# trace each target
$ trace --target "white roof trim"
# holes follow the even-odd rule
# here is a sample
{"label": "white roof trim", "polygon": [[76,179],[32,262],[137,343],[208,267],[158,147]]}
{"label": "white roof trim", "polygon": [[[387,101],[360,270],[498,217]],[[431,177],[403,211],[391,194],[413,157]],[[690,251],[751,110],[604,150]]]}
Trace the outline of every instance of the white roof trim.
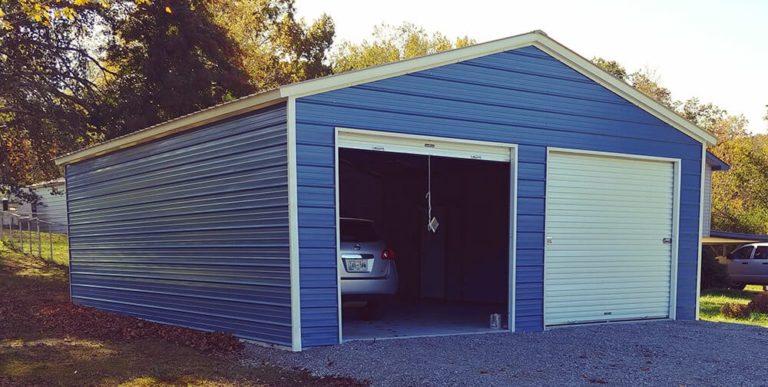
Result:
{"label": "white roof trim", "polygon": [[372,67],[283,86],[277,89],[249,96],[184,116],[57,158],[56,165],[66,165],[163,137],[280,102],[289,97],[298,98],[433,68],[528,46],[534,46],[551,55],[575,70],[614,92],[673,127],[702,143],[710,145],[716,143],[716,137],[683,118],[676,113],[601,69],[586,59],[552,39],[539,30],[528,33],[416,58]]}
{"label": "white roof trim", "polygon": [[700,142],[709,145],[715,145],[717,140],[714,135],[690,122],[669,108],[663,105],[598,67],[590,61],[545,35],[541,35],[534,46],[551,55],[575,70],[586,76],[624,98],[663,121]]}
{"label": "white roof trim", "polygon": [[535,31],[533,32],[514,36],[424,56],[371,67],[363,69],[282,86],[280,90],[282,96],[301,97],[375,81],[477,58],[532,45],[538,37],[543,36],[542,32]]}
{"label": "white roof trim", "polygon": [[626,99],[665,122],[702,143],[715,144],[716,137],[686,120],[670,109],[664,106],[598,67],[590,61],[550,38],[542,30],[533,32],[416,58],[372,67],[364,69],[283,86],[280,90],[282,96],[301,97],[375,81],[481,57],[528,46],[534,46],[551,55],[570,67]]}
{"label": "white roof trim", "polygon": [[119,137],[95,145],[78,151],[61,156],[55,159],[56,165],[65,165],[74,163],[154,140],[238,115],[276,104],[286,99],[280,97],[279,89],[252,95],[195,112]]}
{"label": "white roof trim", "polygon": [[65,184],[65,180],[64,177],[52,180],[43,182],[39,182],[28,186],[28,188],[34,188],[32,189],[41,188],[45,188],[55,186],[63,185]]}

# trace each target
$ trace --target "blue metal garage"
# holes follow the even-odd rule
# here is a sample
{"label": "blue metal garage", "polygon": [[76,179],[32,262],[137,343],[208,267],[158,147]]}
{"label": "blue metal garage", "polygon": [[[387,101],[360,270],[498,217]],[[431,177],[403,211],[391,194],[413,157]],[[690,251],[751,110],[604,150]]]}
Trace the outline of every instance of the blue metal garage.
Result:
{"label": "blue metal garage", "polygon": [[[560,325],[648,319],[697,319],[703,173],[706,147],[715,137],[605,72],[539,31],[424,57],[289,85],[190,114],[59,158],[56,163],[65,166],[71,255],[71,296],[74,303],[203,330],[228,331],[246,339],[297,349],[340,343],[345,337],[340,285],[339,228],[340,208],[365,207],[342,203],[339,186],[349,165],[368,177],[357,184],[370,192],[380,202],[411,186],[404,177],[423,173],[426,159],[436,167],[434,190],[467,192],[435,210],[438,218],[448,219],[441,230],[454,230],[433,256],[457,249],[470,252],[456,259],[427,263],[442,273],[438,280],[421,278],[419,292],[467,301],[486,296],[503,306],[504,331],[539,331]],[[393,207],[377,207],[372,217],[387,217]],[[490,256],[501,256],[500,265],[479,263]],[[482,222],[500,211],[502,221]],[[500,238],[485,241],[484,235],[495,232]],[[448,245],[465,235],[465,245]],[[493,196],[496,204],[479,207]],[[487,226],[489,232],[469,232]]]}

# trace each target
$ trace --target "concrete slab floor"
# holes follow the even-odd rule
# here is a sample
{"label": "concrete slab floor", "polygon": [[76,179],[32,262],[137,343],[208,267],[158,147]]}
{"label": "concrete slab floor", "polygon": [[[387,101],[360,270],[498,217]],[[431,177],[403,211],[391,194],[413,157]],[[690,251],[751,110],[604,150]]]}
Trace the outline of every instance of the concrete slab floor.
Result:
{"label": "concrete slab floor", "polygon": [[371,317],[366,319],[366,312],[363,308],[355,307],[348,307],[343,309],[343,323],[342,328],[344,341],[429,336],[492,332],[497,331],[490,328],[490,314],[495,313],[502,314],[506,330],[506,305],[500,304],[488,304],[457,302],[433,301],[409,302],[397,301],[376,304]]}

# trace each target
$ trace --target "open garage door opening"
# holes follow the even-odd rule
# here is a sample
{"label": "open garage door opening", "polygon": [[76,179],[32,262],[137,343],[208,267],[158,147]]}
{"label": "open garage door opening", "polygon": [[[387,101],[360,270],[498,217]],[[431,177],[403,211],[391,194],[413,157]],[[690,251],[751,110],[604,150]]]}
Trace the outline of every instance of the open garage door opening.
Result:
{"label": "open garage door opening", "polygon": [[[340,227],[339,271],[342,300],[342,336],[344,340],[460,334],[508,330],[510,275],[510,162],[481,160],[395,152],[340,148],[338,156]],[[493,316],[498,315],[498,327],[492,327]],[[433,218],[432,229],[428,225]]]}

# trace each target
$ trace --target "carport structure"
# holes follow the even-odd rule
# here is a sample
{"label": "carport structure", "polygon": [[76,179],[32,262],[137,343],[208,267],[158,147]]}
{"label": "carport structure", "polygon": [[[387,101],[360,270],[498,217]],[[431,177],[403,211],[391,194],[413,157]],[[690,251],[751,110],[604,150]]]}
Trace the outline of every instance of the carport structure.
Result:
{"label": "carport structure", "polygon": [[[459,171],[473,162],[506,164],[505,176],[491,189],[505,221],[492,228],[504,232],[489,273],[502,271],[503,282],[482,283],[485,273],[474,271],[485,256],[465,254],[456,260],[465,264],[458,272],[446,263],[440,285],[421,289],[446,300],[467,299],[478,288],[502,301],[509,331],[538,331],[559,325],[650,319],[695,319],[697,315],[703,172],[706,147],[715,137],[603,71],[539,31],[423,57],[280,87],[169,121],[59,158],[66,170],[71,256],[72,299],[75,303],[199,329],[229,331],[247,339],[297,349],[338,343],[344,339],[340,286],[338,221],[346,204],[340,202],[339,160],[357,151],[383,158],[453,160]],[[464,206],[459,218],[456,201],[446,204],[447,218],[465,219],[451,224],[479,224],[471,207]],[[462,251],[483,250],[477,245],[460,246]],[[450,296],[460,284],[461,296]]]}

